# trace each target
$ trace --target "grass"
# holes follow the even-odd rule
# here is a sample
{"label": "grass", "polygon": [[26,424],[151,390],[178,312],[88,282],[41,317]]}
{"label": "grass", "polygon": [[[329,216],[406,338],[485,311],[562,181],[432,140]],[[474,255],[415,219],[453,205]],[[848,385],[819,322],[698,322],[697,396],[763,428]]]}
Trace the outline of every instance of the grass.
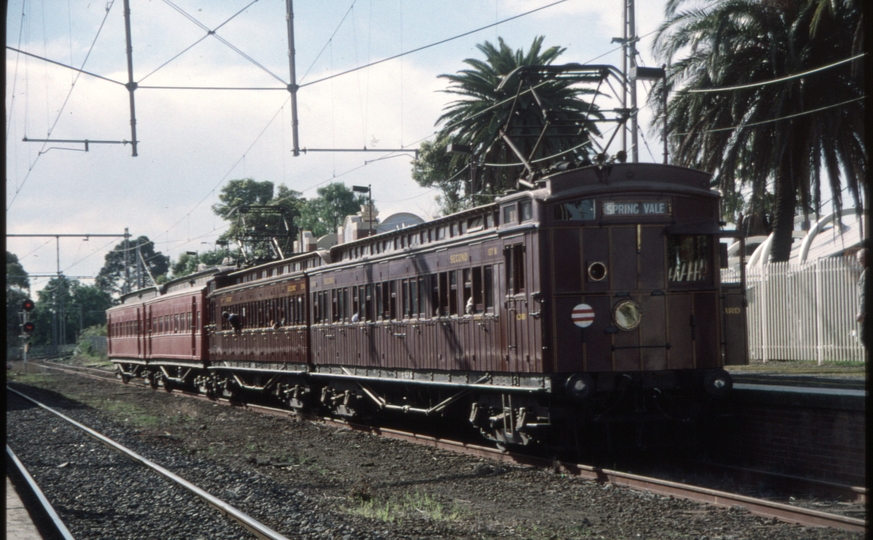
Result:
{"label": "grass", "polygon": [[352,496],[353,506],[347,510],[351,514],[388,523],[393,523],[404,519],[423,518],[427,520],[445,522],[458,522],[464,517],[464,511],[455,504],[447,506],[437,500],[429,494],[418,491],[408,492],[396,497],[392,497],[387,500],[381,501],[377,500],[370,495],[369,490],[366,486],[361,489],[356,489]]}
{"label": "grass", "polygon": [[820,365],[814,360],[807,361],[772,361],[765,363],[758,361],[753,362],[745,366],[727,366],[728,371],[748,373],[774,373],[790,375],[833,375],[853,377],[864,377],[866,373],[866,364],[862,362],[839,361],[827,362]]}

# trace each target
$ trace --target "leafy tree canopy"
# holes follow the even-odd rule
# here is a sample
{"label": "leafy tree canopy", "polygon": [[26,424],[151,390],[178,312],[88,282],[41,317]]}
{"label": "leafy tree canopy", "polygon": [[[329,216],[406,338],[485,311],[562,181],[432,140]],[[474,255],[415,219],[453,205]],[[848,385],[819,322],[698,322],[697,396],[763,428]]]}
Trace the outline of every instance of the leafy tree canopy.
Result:
{"label": "leafy tree canopy", "polygon": [[[734,0],[698,6],[690,0],[670,0],[667,5],[667,20],[660,28],[654,44],[656,55],[669,65],[667,83],[672,89],[668,112],[672,162],[715,172],[715,180],[723,193],[737,193],[745,187],[753,194],[750,216],[767,214],[768,192],[772,194],[773,243],[770,260],[784,261],[790,258],[795,211],[818,213],[822,207],[821,185],[826,175],[836,209],[842,208],[843,182],[860,210],[860,184],[866,173],[863,88],[857,62],[839,63],[860,51],[861,3],[854,0],[790,0],[780,1]],[[826,66],[831,67],[800,77],[792,76]]]}
{"label": "leafy tree canopy", "polygon": [[340,182],[335,182],[317,189],[318,197],[308,200],[301,207],[299,226],[301,230],[309,230],[317,237],[336,232],[338,227],[342,224],[347,216],[356,214],[361,211],[361,206],[369,203],[366,195],[358,194]]}
{"label": "leafy tree canopy", "polygon": [[105,325],[106,320],[105,311],[114,304],[110,294],[96,286],[83,285],[81,282],[61,276],[50,280],[44,289],[38,291],[35,308],[31,315],[31,320],[35,323],[36,329],[30,341],[35,345],[48,345],[53,343],[53,328],[58,328],[57,339],[64,343],[73,343],[80,330],[86,327],[97,325]]}
{"label": "leafy tree canopy", "polygon": [[20,323],[18,314],[23,301],[28,298],[28,292],[24,289],[29,289],[29,278],[23,267],[20,263],[17,256],[7,251],[6,256],[7,265],[6,272],[6,342],[11,345],[19,342],[17,337],[20,333]]}
{"label": "leafy tree canopy", "polygon": [[[442,203],[445,210],[454,208],[459,200],[457,175],[470,163],[471,157],[455,154],[448,158],[448,165],[433,151],[448,142],[471,147],[473,161],[484,164],[485,168],[477,172],[477,185],[470,187],[470,191],[490,196],[516,187],[518,179],[527,174],[518,156],[510,150],[501,137],[501,132],[506,132],[523,155],[537,167],[536,174],[559,162],[571,160],[585,161],[593,151],[585,143],[589,133],[598,133],[595,121],[602,117],[597,108],[583,98],[595,95],[593,90],[577,87],[572,80],[552,79],[536,83],[536,92],[517,93],[521,89],[527,89],[514,76],[504,81],[507,75],[521,66],[551,65],[566,49],[558,47],[543,48],[544,36],[537,36],[526,53],[522,48],[514,51],[499,37],[497,46],[487,41],[476,46],[486,59],[464,59],[469,68],[455,73],[438,76],[449,81],[449,87],[444,91],[460,98],[447,105],[436,123],[443,125],[434,144],[422,147],[422,152],[414,167],[420,185],[438,185],[443,191]],[[480,202],[467,199],[462,205],[471,206]],[[565,150],[569,154],[557,155]]]}
{"label": "leafy tree canopy", "polygon": [[238,246],[240,254],[246,262],[262,262],[280,258],[280,252],[286,256],[290,255],[297,232],[296,218],[300,212],[299,208],[302,203],[298,193],[281,184],[275,191],[273,182],[247,178],[231,180],[223,187],[219,196],[220,203],[212,206],[214,213],[229,223],[230,227],[219,239],[232,242]]}
{"label": "leafy tree canopy", "polygon": [[7,251],[6,254],[6,288],[8,292],[10,287],[16,287],[20,289],[29,289],[29,278],[27,273],[19,261],[17,256]]}
{"label": "leafy tree canopy", "polygon": [[141,283],[136,284],[138,261],[136,251],[138,242],[142,259],[152,276],[160,282],[160,276],[164,275],[169,271],[170,258],[155,250],[154,243],[146,236],[141,236],[135,240],[129,240],[126,247],[125,242],[118,243],[105,257],[105,262],[96,279],[95,284],[97,288],[111,294],[121,294],[126,286],[125,279],[129,275],[130,283],[130,291],[152,285],[148,272],[142,271],[140,275]]}

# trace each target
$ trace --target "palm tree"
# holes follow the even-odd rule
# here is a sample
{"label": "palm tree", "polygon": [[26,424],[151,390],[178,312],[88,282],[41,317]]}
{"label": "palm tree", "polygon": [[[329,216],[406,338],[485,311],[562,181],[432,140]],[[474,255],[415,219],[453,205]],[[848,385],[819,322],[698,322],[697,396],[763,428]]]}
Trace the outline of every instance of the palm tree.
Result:
{"label": "palm tree", "polygon": [[[772,261],[786,261],[790,256],[795,210],[818,213],[821,207],[822,167],[826,173],[836,208],[841,208],[843,181],[860,209],[859,184],[866,170],[863,130],[864,112],[861,81],[848,62],[799,77],[791,77],[851,58],[856,46],[851,30],[858,27],[861,9],[851,0],[830,0],[828,9],[822,8],[822,0],[729,0],[679,11],[694,0],[669,0],[667,7],[667,21],[660,27],[655,42],[655,55],[669,64],[668,81],[674,96],[668,106],[673,163],[714,171],[716,184],[725,192],[732,193],[749,186],[756,195],[771,189],[774,197]],[[743,87],[714,91],[719,88]]]}
{"label": "palm tree", "polygon": [[[552,79],[537,83],[536,94],[524,93],[515,101],[521,82],[517,74],[504,81],[505,77],[521,66],[549,65],[566,50],[559,47],[542,48],[544,35],[534,39],[526,54],[522,49],[514,51],[499,37],[497,47],[487,41],[476,46],[485,56],[485,60],[467,59],[463,62],[471,67],[454,74],[439,75],[450,82],[447,92],[462,97],[447,105],[436,124],[444,124],[438,135],[438,141],[470,146],[474,156],[486,164],[517,164],[512,167],[485,167],[482,191],[496,193],[515,186],[518,178],[524,171],[519,159],[501,140],[501,132],[507,129],[521,152],[541,170],[560,161],[583,160],[592,152],[588,146],[581,146],[569,154],[557,155],[587,141],[588,133],[598,133],[593,121],[601,119],[601,115],[593,105],[583,100],[581,96],[593,94],[592,90],[573,87],[574,80]],[[450,170],[459,171],[461,158],[455,156]],[[539,137],[547,120],[550,124],[543,138]]]}

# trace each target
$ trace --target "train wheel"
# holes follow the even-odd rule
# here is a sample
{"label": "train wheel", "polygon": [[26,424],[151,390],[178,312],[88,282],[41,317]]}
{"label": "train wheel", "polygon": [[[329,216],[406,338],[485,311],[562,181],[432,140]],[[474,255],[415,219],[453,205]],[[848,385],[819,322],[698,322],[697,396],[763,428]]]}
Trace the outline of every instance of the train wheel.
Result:
{"label": "train wheel", "polygon": [[155,375],[150,373],[147,377],[147,382],[152,389],[155,390],[158,388],[159,384],[159,377]]}
{"label": "train wheel", "polygon": [[163,378],[163,387],[166,392],[172,392],[174,385],[173,381],[167,378]]}

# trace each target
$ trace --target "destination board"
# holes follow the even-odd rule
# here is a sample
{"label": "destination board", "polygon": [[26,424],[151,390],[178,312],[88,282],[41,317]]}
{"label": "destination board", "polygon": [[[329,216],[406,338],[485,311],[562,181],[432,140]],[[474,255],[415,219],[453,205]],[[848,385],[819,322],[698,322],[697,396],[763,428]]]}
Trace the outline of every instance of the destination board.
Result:
{"label": "destination board", "polygon": [[603,216],[640,215],[670,215],[670,204],[666,201],[603,201]]}

